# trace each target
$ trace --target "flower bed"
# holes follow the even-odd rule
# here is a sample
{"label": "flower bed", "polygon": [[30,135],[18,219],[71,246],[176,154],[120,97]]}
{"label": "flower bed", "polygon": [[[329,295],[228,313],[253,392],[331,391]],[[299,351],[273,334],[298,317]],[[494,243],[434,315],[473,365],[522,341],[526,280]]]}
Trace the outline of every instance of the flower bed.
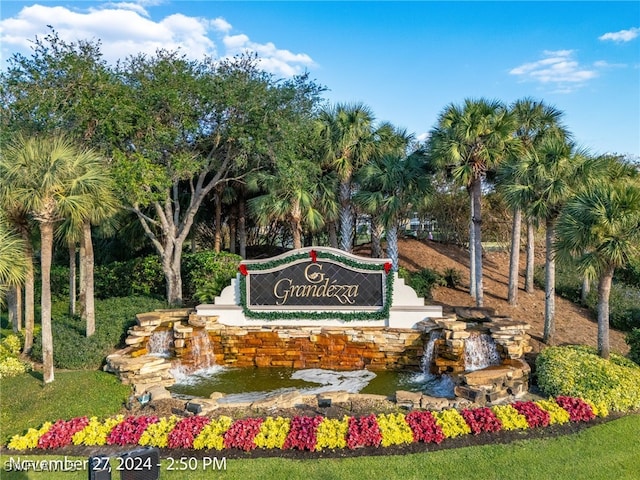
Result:
{"label": "flower bed", "polygon": [[546,400],[519,402],[513,404],[462,410],[449,409],[438,412],[414,411],[407,413],[383,414],[337,419],[307,416],[232,419],[225,416],[214,418],[195,416],[185,418],[146,416],[115,417],[100,421],[96,418],[82,417],[43,424],[39,429],[29,429],[26,434],[13,436],[7,446],[11,450],[22,451],[34,449],[48,450],[70,446],[92,446],[109,444],[154,446],[166,448],[183,448],[201,450],[239,449],[246,451],[258,448],[309,451],[321,451],[325,449],[355,449],[365,447],[384,447],[422,442],[438,444],[447,439],[469,434],[538,428],[571,422],[586,422],[598,416],[607,416],[607,411],[600,411],[590,402],[577,398],[563,396]]}

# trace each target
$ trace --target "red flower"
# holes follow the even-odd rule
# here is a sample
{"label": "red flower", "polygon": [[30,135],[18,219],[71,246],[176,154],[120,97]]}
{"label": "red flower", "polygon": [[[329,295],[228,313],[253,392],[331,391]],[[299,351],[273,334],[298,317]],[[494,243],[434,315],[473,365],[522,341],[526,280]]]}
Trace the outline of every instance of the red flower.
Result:
{"label": "red flower", "polygon": [[247,451],[255,449],[256,447],[254,440],[260,431],[260,427],[264,420],[263,418],[248,418],[236,420],[224,434],[223,436],[225,448],[238,448]]}
{"label": "red flower", "polygon": [[431,412],[427,411],[415,411],[415,410],[406,415],[405,419],[412,431],[415,442],[435,443],[439,444],[443,441],[445,437],[440,426],[437,423]]}
{"label": "red flower", "polygon": [[247,276],[248,275],[248,271],[246,265],[244,264],[240,264],[238,268],[240,272],[243,276]]}
{"label": "red flower", "polygon": [[210,423],[211,419],[207,417],[195,416],[185,418],[179,421],[168,435],[168,448],[192,448],[195,437],[197,437],[204,427]]}
{"label": "red flower", "polygon": [[317,252],[314,250],[312,250],[309,252],[313,263],[316,263],[317,261]]}
{"label": "red flower", "polygon": [[392,263],[390,262],[386,262],[384,265],[384,268],[386,275],[387,273],[388,275],[392,268]]}
{"label": "red flower", "polygon": [[469,409],[462,409],[461,413],[466,422],[469,426],[473,434],[476,435],[483,432],[496,432],[501,430],[502,426],[501,422],[489,408],[485,407],[479,407],[481,408]]}
{"label": "red flower", "polygon": [[56,421],[47,432],[38,439],[38,448],[47,449],[61,448],[71,444],[73,435],[88,425],[89,421],[86,416],[84,417],[79,417],[68,421],[60,420]]}
{"label": "red flower", "polygon": [[556,399],[557,404],[568,412],[570,416],[570,420],[573,422],[585,421],[586,422],[596,417],[590,405],[583,400],[579,398],[564,396],[558,396]]}
{"label": "red flower", "polygon": [[291,420],[291,425],[290,430],[283,446],[283,449],[293,449],[314,451],[317,443],[317,428],[323,420],[323,417],[318,415],[314,417],[296,416]]}
{"label": "red flower", "polygon": [[351,417],[349,419],[347,437],[347,448],[352,449],[364,446],[373,446],[378,447],[382,441],[382,437],[376,416],[373,414],[359,418]]}
{"label": "red flower", "polygon": [[523,401],[517,401],[511,405],[521,414],[524,415],[528,423],[531,428],[542,427],[548,426],[550,422],[550,414],[546,411],[540,408],[538,405],[531,401],[521,402]]}

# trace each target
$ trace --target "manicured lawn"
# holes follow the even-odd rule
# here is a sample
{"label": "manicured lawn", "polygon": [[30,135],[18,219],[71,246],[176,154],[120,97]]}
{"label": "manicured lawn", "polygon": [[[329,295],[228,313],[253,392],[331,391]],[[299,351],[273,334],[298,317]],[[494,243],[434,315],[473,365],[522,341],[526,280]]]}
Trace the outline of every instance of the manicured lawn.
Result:
{"label": "manicured lawn", "polygon": [[[640,415],[635,414],[587,429],[577,434],[552,439],[521,441],[506,445],[491,445],[400,456],[363,457],[343,459],[327,459],[303,461],[274,458],[248,459],[226,459],[226,471],[203,470],[203,460],[198,461],[194,472],[168,472],[166,459],[162,463],[160,479],[184,479],[195,480],[212,478],[278,480],[288,478],[357,480],[382,478],[389,479],[479,480],[502,479],[541,479],[638,480],[640,472],[637,456],[637,442],[640,429]],[[0,456],[1,476],[3,480],[32,479],[87,479],[86,470],[53,474],[50,472],[7,472],[8,455]],[[39,460],[62,457],[20,455],[20,459]],[[215,452],[218,461],[222,460],[223,452]],[[112,478],[120,478],[116,471]]]}
{"label": "manicured lawn", "polygon": [[5,445],[11,436],[24,433],[28,428],[36,428],[46,421],[54,421],[58,419],[69,419],[77,416],[94,415],[99,417],[108,416],[118,412],[126,401],[130,393],[130,387],[121,384],[115,375],[99,371],[86,371],[55,372],[55,381],[45,386],[42,381],[42,376],[38,371],[0,380],[0,443]]}

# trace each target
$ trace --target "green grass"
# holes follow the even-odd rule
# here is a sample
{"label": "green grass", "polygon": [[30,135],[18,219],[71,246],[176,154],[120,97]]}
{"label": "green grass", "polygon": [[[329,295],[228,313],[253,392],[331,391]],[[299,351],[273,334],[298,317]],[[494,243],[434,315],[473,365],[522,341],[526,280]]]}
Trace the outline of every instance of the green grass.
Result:
{"label": "green grass", "polygon": [[[509,478],[534,479],[637,480],[639,469],[637,461],[637,440],[640,429],[640,415],[634,414],[584,430],[577,434],[554,438],[522,441],[504,445],[490,445],[399,456],[385,456],[311,460],[305,461],[276,458],[242,459],[226,459],[226,471],[203,471],[203,461],[198,460],[195,471],[183,472],[167,472],[168,461],[163,460],[160,478],[166,480],[187,478],[194,480],[217,478],[248,480],[258,478],[262,480],[289,478],[359,480],[368,478],[453,480],[462,479],[488,480]],[[0,459],[2,480],[45,479],[86,479],[86,470],[53,474],[49,472],[7,472],[6,467],[10,457],[4,454]],[[60,456],[32,456],[20,455],[21,460],[62,459]],[[221,451],[214,454],[220,462],[223,456]],[[112,478],[119,478],[117,471]]]}
{"label": "green grass", "polygon": [[121,384],[115,375],[99,371],[71,371],[65,372],[55,371],[55,381],[44,386],[42,376],[39,372],[32,372],[11,378],[0,379],[0,443],[5,444],[12,435],[22,434],[29,428],[36,428],[46,421],[52,421],[86,415],[107,416],[118,412],[130,394],[130,387]]}

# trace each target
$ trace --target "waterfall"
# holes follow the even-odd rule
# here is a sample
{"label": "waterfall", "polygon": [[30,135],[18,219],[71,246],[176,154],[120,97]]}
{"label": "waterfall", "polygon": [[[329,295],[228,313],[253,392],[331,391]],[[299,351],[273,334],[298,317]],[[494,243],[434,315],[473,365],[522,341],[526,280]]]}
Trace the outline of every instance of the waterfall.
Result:
{"label": "waterfall", "polygon": [[425,345],[424,354],[422,360],[422,372],[419,376],[415,377],[415,382],[423,392],[436,397],[440,397],[453,398],[455,385],[452,379],[449,375],[436,375],[431,372],[431,367],[435,361],[436,353],[435,349],[436,341],[442,338],[443,334],[442,330],[432,330],[429,335],[429,339]]}
{"label": "waterfall", "polygon": [[424,354],[422,360],[422,370],[426,375],[431,375],[431,365],[433,364],[435,357],[435,343],[438,339],[442,338],[443,334],[441,330],[431,330],[429,338],[425,346]]}
{"label": "waterfall", "polygon": [[158,331],[154,331],[149,338],[147,344],[147,350],[149,355],[167,358],[171,356],[174,345],[173,340],[173,330],[160,330]]}
{"label": "waterfall", "polygon": [[191,354],[195,368],[198,369],[206,369],[215,365],[215,358],[212,344],[209,338],[207,331],[202,328],[194,329],[191,339]]}
{"label": "waterfall", "polygon": [[501,365],[501,357],[497,349],[496,343],[489,334],[482,334],[474,331],[465,341],[465,370],[470,371],[479,370],[494,365]]}

